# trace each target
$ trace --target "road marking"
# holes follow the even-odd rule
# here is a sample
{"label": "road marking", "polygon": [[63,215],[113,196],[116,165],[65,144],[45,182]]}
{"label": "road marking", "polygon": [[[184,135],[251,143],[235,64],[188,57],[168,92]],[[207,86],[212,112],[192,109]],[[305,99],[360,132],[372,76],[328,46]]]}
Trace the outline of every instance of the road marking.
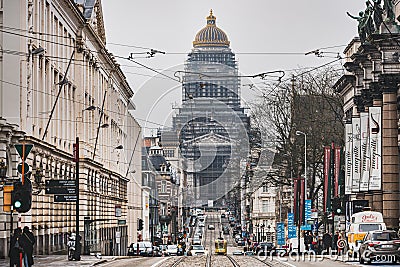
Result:
{"label": "road marking", "polygon": [[150,266],[152,267],[156,267],[157,266],[168,259],[169,259],[169,257],[165,257],[165,258],[157,262]]}
{"label": "road marking", "polygon": [[292,267],[296,267],[296,266],[290,263],[283,261],[279,259],[274,259],[285,265]]}

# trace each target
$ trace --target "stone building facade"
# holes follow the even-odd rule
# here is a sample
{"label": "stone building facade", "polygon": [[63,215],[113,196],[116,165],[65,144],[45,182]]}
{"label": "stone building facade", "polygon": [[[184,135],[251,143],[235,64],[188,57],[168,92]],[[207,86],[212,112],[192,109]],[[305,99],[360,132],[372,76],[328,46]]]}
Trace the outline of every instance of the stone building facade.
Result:
{"label": "stone building facade", "polygon": [[183,205],[193,207],[211,206],[223,208],[227,203],[225,197],[232,188],[235,181],[239,181],[241,177],[240,171],[240,160],[247,157],[248,149],[248,133],[250,125],[250,119],[245,113],[240,101],[240,79],[235,55],[230,48],[230,43],[225,32],[216,26],[216,18],[211,11],[208,17],[206,26],[197,33],[193,42],[193,48],[188,55],[182,75],[182,106],[178,109],[178,113],[173,118],[173,129],[179,137],[179,147],[182,158],[182,167],[185,171],[184,175],[188,190]]}
{"label": "stone building facade", "polygon": [[[400,13],[398,1],[392,1],[393,7],[386,8],[383,12],[378,14],[375,6],[374,15],[380,15],[383,21],[375,20],[371,27],[359,27],[360,36],[352,40],[346,48],[344,52],[347,58],[344,66],[347,72],[336,84],[335,89],[343,96],[346,128],[346,140],[360,140],[361,153],[358,158],[350,158],[351,152],[355,150],[350,146],[346,148],[346,152],[349,156],[346,160],[346,184],[345,189],[350,201],[356,199],[367,199],[373,210],[382,212],[388,228],[399,229],[399,210],[400,206],[399,191],[399,127],[400,93],[399,89],[400,79],[400,69],[399,52],[400,46],[397,40],[400,36],[399,23],[397,17]],[[365,123],[367,124],[365,130],[362,129]],[[378,138],[374,139],[374,135],[379,134]],[[362,165],[356,164],[358,159]]]}
{"label": "stone building facade", "polygon": [[[33,186],[32,207],[29,212],[20,214],[0,211],[0,258],[7,255],[10,233],[14,227],[30,226],[37,239],[35,254],[46,254],[59,253],[66,249],[67,236],[76,229],[76,215],[75,202],[55,202],[54,194],[46,194],[46,180],[75,180],[76,166],[74,159],[74,145],[79,141],[79,233],[83,238],[84,252],[100,252],[104,254],[124,255],[128,244],[137,238],[137,218],[141,216],[141,188],[137,186],[133,172],[141,173],[139,149],[134,150],[142,130],[130,112],[135,106],[130,102],[133,93],[113,55],[107,51],[105,32],[100,1],[71,0],[49,1],[32,0],[28,1],[2,1],[0,39],[2,48],[0,58],[0,157],[7,165],[6,185],[21,179],[16,169],[20,159],[14,146],[18,143],[32,144],[33,148],[26,160],[30,167]],[[3,204],[4,190],[0,195],[0,204]]]}

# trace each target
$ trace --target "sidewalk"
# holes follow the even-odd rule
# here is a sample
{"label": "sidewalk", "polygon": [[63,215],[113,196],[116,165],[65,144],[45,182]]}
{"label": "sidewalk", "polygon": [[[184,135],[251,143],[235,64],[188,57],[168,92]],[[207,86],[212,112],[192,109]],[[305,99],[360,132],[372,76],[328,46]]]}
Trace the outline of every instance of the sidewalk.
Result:
{"label": "sidewalk", "polygon": [[[126,257],[127,256],[101,256],[101,258],[96,258],[96,256],[91,256],[81,255],[81,261],[68,261],[67,255],[40,255],[38,256],[34,256],[34,266],[41,266],[45,267],[52,266],[62,266],[66,267],[81,266],[95,266],[102,263],[107,262]],[[9,259],[8,257],[5,259],[0,259],[0,266],[9,266]]]}

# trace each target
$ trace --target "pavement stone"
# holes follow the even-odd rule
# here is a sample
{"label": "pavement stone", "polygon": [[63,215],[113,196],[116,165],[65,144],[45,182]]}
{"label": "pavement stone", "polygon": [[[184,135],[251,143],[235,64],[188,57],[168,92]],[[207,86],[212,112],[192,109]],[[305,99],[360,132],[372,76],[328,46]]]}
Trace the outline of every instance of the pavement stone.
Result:
{"label": "pavement stone", "polygon": [[[102,256],[98,258],[95,256],[91,256],[81,255],[81,261],[68,261],[67,255],[39,255],[34,257],[34,267],[40,266],[42,267],[61,266],[65,267],[86,266],[95,266],[102,263],[115,260],[117,259],[126,258],[126,256]],[[0,259],[0,267],[9,266],[9,259],[8,257],[5,259]]]}

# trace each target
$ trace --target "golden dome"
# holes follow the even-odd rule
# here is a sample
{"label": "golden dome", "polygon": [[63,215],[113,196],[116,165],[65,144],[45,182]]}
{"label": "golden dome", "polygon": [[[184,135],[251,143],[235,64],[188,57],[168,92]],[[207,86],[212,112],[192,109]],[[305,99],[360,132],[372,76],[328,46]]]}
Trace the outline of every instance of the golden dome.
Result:
{"label": "golden dome", "polygon": [[216,18],[213,14],[211,9],[210,14],[207,18],[207,25],[197,33],[194,41],[193,42],[193,46],[195,47],[206,46],[216,46],[229,47],[230,42],[228,40],[227,36],[224,31],[217,27],[216,24]]}

